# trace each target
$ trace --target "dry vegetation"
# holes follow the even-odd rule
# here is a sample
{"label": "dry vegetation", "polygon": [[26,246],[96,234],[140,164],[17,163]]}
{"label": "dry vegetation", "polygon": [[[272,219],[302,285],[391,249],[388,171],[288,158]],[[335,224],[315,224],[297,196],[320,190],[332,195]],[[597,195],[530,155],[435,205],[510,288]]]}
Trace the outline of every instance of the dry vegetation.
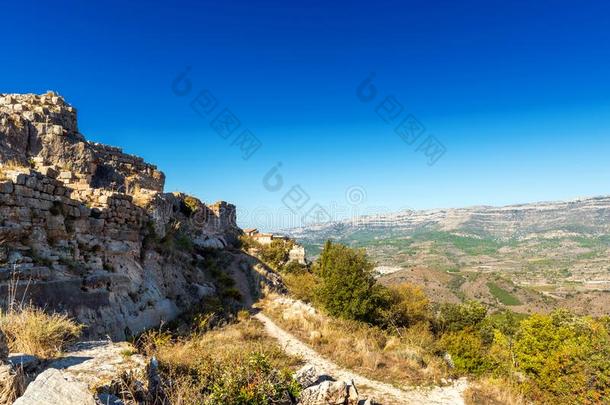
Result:
{"label": "dry vegetation", "polygon": [[464,400],[467,405],[525,405],[529,403],[518,392],[517,387],[512,387],[511,383],[505,380],[490,378],[484,378],[477,381],[471,382],[464,394]]}
{"label": "dry vegetation", "polygon": [[74,341],[79,337],[83,327],[62,314],[49,314],[40,309],[29,306],[22,306],[18,308],[12,308],[5,312],[0,312],[0,329],[6,334],[10,351],[31,354],[43,358],[49,358],[57,356],[68,344]]}
{"label": "dry vegetation", "polygon": [[18,171],[23,172],[30,169],[17,161],[10,160],[8,161],[0,162],[0,180],[7,180],[9,172],[14,171]]}
{"label": "dry vegetation", "polygon": [[434,337],[424,324],[401,330],[400,335],[394,335],[377,327],[360,322],[329,317],[318,312],[313,313],[285,303],[285,300],[275,300],[271,297],[263,303],[265,313],[281,326],[312,346],[316,351],[344,367],[354,370],[368,377],[398,385],[423,385],[438,384],[441,378],[446,375],[446,369],[441,359],[421,348],[434,348]]}
{"label": "dry vegetation", "polygon": [[296,396],[300,388],[292,378],[292,372],[300,365],[300,360],[286,355],[276,343],[264,333],[262,325],[243,311],[239,322],[206,332],[200,331],[176,339],[166,332],[153,331],[141,336],[139,345],[144,353],[158,358],[160,370],[164,378],[163,395],[174,405],[192,404],[253,403],[276,403],[290,396]]}
{"label": "dry vegetation", "polygon": [[68,345],[78,339],[84,327],[71,319],[67,315],[58,313],[50,313],[26,303],[24,297],[18,298],[16,292],[17,278],[13,277],[9,284],[8,293],[6,299],[5,310],[0,309],[0,329],[6,336],[10,352],[19,352],[37,356],[41,358],[50,358],[58,356]]}

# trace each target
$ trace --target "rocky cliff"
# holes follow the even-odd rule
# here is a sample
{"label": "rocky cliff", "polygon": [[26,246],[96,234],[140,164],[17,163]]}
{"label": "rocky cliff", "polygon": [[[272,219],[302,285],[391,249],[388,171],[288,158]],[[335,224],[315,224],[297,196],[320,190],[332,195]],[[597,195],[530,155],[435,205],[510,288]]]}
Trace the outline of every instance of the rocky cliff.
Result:
{"label": "rocky cliff", "polygon": [[116,338],[122,338],[176,317],[215,288],[213,282],[204,270],[206,254],[216,249],[224,249],[234,243],[240,231],[235,224],[235,207],[223,201],[208,206],[192,196],[176,193],[164,193],[165,174],[141,158],[124,153],[121,149],[87,141],[78,129],[76,110],[57,94],[50,92],[43,95],[0,94],[0,297],[12,297],[44,307],[67,312],[88,326],[87,334],[91,336],[109,335]]}

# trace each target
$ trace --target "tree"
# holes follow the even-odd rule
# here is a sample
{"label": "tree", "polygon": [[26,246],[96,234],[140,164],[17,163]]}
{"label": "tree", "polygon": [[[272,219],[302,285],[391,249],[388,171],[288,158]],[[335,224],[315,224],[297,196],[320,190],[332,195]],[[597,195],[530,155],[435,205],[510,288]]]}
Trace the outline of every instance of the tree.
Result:
{"label": "tree", "polygon": [[473,329],[477,329],[486,317],[487,309],[483,304],[475,301],[469,301],[462,304],[445,304],[441,305],[436,324],[436,328],[438,332],[456,332],[468,328]]}
{"label": "tree", "polygon": [[375,265],[367,259],[364,250],[355,250],[343,245],[327,241],[321,254],[314,267],[314,271],[320,278],[321,282],[317,292],[319,300],[328,312],[334,316],[373,323],[378,323],[381,317],[379,312],[387,298],[387,289],[376,283],[373,270]]}
{"label": "tree", "polygon": [[282,266],[289,261],[289,253],[294,244],[291,240],[275,239],[268,245],[261,245],[259,252],[261,259],[272,268],[279,271]]}

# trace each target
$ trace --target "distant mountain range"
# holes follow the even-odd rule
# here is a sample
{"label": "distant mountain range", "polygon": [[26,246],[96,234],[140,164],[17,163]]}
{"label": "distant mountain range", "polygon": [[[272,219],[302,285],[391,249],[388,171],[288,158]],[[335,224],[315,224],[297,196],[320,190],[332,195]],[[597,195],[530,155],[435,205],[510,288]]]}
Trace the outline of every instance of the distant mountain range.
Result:
{"label": "distant mountain range", "polygon": [[610,234],[610,196],[605,196],[557,202],[545,202],[504,206],[505,207],[478,206],[465,208],[440,209],[416,211],[409,210],[393,214],[367,216],[320,225],[315,225],[287,230],[291,236],[304,240],[341,239],[354,232],[364,229],[380,229],[399,232],[404,235],[425,231],[439,231],[461,233],[467,236],[490,238],[502,240],[515,239],[522,239],[549,233],[593,236],[592,235]]}
{"label": "distant mountain range", "polygon": [[330,240],[366,250],[370,257],[377,263],[381,281],[386,283],[411,282],[422,285],[434,300],[453,302],[466,299],[477,299],[496,307],[510,306],[522,312],[534,310],[543,311],[559,306],[566,306],[583,313],[605,314],[610,304],[610,197],[593,197],[561,202],[546,202],[498,207],[481,206],[465,208],[410,211],[366,217],[320,225],[292,229],[286,232],[305,246],[309,256],[314,257],[319,253],[325,241]]}

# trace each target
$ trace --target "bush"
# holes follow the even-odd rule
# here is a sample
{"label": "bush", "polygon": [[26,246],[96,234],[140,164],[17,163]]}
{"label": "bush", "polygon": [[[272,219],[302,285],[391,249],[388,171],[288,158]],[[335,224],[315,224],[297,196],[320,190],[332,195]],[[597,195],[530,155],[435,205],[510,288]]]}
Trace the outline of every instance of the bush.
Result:
{"label": "bush", "polygon": [[474,331],[470,329],[466,329],[455,332],[444,334],[440,340],[440,346],[451,355],[456,371],[461,374],[469,374],[480,375],[489,370],[492,365],[487,356],[487,350],[480,336]]}
{"label": "bush", "polygon": [[275,239],[268,245],[260,245],[259,252],[260,259],[270,267],[276,270],[280,270],[282,266],[288,262],[289,258],[289,253],[294,244],[291,240]]}
{"label": "bush", "polygon": [[315,302],[316,295],[315,293],[319,284],[319,278],[310,272],[304,272],[302,273],[290,273],[284,274],[282,278],[288,289],[291,295],[297,299],[310,303]]}
{"label": "bush", "polygon": [[403,283],[398,285],[389,287],[389,301],[390,305],[388,309],[384,311],[384,317],[389,325],[399,327],[408,327],[421,322],[425,322],[431,319],[430,308],[430,302],[423,290],[419,287],[409,283]]}
{"label": "bush", "polygon": [[262,245],[257,241],[251,237],[246,235],[240,235],[239,238],[239,245],[242,250],[247,251],[252,248],[260,249]]}
{"label": "bush", "polygon": [[446,332],[456,332],[468,328],[473,329],[477,329],[486,318],[487,308],[481,303],[474,301],[469,301],[463,304],[442,304],[435,324],[435,328],[439,333]]}
{"label": "bush", "polygon": [[296,261],[290,261],[282,266],[280,270],[282,272],[280,273],[289,274],[301,274],[307,272],[309,272],[308,266],[304,264],[302,264]]}
{"label": "bush", "polygon": [[340,244],[334,244],[328,241],[325,245],[319,259],[314,267],[314,271],[320,278],[321,282],[316,294],[324,307],[331,315],[347,319],[358,320],[372,323],[379,322],[381,316],[380,310],[385,304],[388,297],[387,290],[382,286],[377,284],[373,273],[374,265],[367,258],[364,250],[356,250]]}
{"label": "bush", "polygon": [[58,355],[68,344],[73,342],[80,336],[83,326],[76,323],[64,315],[56,314],[47,314],[43,310],[32,307],[16,308],[0,314],[0,329],[7,335],[9,349],[14,352],[22,352],[44,358],[49,358]]}
{"label": "bush", "polygon": [[549,315],[533,315],[521,323],[514,346],[514,355],[520,370],[529,378],[525,383],[533,398],[542,403],[551,403],[560,400],[566,403],[601,403],[610,396],[610,338],[608,328],[603,321],[578,317],[564,310],[558,310]]}

